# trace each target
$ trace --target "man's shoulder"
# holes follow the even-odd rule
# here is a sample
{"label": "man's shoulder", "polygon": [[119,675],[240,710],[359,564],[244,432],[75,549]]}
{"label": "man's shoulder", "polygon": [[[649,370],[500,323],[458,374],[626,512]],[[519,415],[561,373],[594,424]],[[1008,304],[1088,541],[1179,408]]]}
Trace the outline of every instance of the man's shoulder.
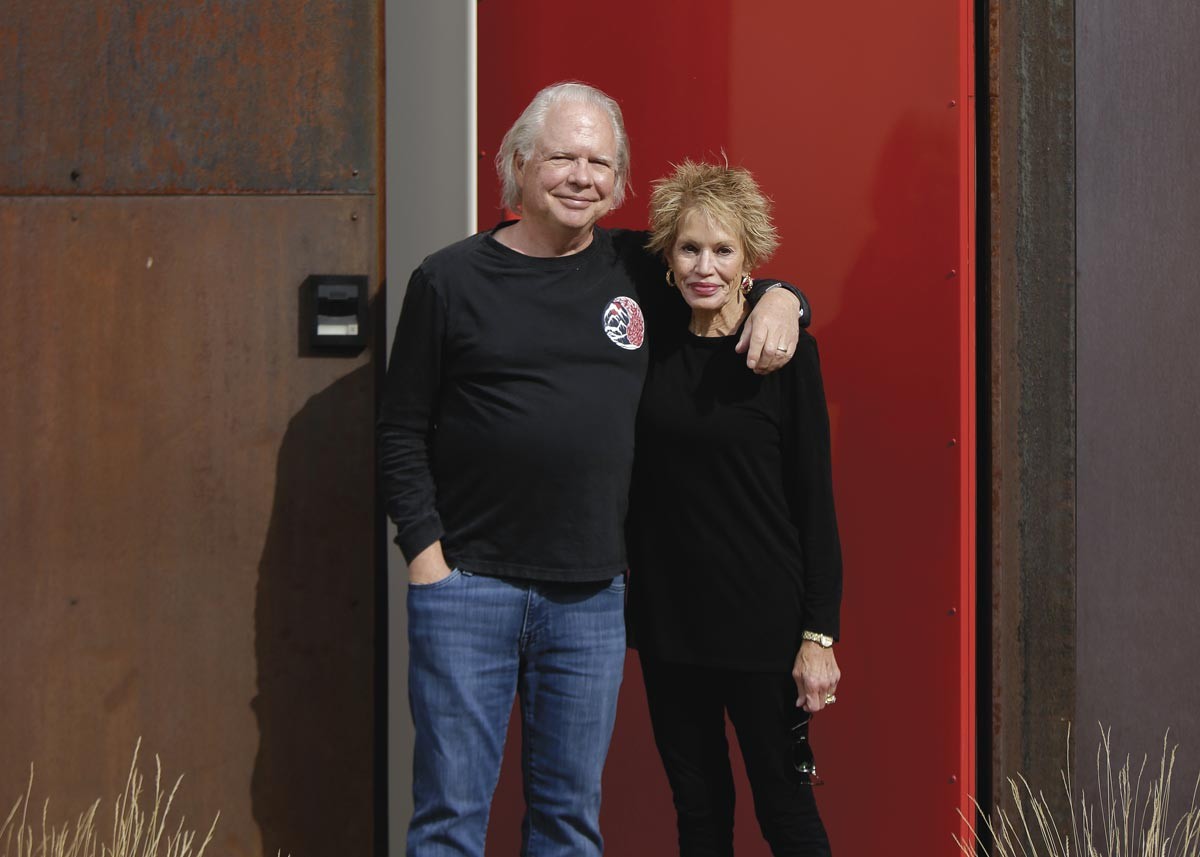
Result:
{"label": "man's shoulder", "polygon": [[468,263],[474,256],[486,250],[490,230],[477,233],[450,244],[428,255],[422,262],[420,267],[429,275],[435,275],[464,263]]}
{"label": "man's shoulder", "polygon": [[598,233],[605,236],[619,255],[635,257],[646,257],[651,255],[645,248],[649,235],[646,231],[621,228],[598,228]]}
{"label": "man's shoulder", "polygon": [[645,246],[648,239],[648,233],[642,230],[620,229],[605,229],[600,231],[611,248],[613,256],[636,282],[643,284],[661,276],[662,263],[656,254],[651,253]]}
{"label": "man's shoulder", "polygon": [[664,321],[664,312],[670,312],[669,305],[670,290],[666,289],[663,282],[665,265],[658,255],[646,249],[649,234],[643,230],[613,229],[610,233],[614,253],[625,274],[634,285],[637,299],[645,312],[648,322],[656,326]]}

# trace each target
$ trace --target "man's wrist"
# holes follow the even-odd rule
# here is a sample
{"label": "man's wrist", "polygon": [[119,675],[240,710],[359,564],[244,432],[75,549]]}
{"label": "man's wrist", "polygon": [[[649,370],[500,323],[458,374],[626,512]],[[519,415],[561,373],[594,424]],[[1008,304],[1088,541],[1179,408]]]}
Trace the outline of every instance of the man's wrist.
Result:
{"label": "man's wrist", "polygon": [[795,297],[799,305],[798,312],[801,328],[807,328],[811,321],[811,307],[806,297],[801,290],[787,282],[775,280],[761,280],[756,282],[755,292],[757,292],[756,299],[760,300],[768,293],[776,289],[783,289]]}

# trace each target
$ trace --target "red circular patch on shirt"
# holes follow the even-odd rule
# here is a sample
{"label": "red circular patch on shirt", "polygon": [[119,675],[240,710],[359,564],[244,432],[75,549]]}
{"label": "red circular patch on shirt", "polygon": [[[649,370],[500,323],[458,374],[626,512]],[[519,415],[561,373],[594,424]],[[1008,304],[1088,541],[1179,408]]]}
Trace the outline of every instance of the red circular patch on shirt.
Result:
{"label": "red circular patch on shirt", "polygon": [[643,344],[645,333],[645,323],[641,308],[634,299],[624,296],[619,296],[610,301],[603,314],[603,324],[604,330],[609,339],[622,348],[629,350],[635,350]]}

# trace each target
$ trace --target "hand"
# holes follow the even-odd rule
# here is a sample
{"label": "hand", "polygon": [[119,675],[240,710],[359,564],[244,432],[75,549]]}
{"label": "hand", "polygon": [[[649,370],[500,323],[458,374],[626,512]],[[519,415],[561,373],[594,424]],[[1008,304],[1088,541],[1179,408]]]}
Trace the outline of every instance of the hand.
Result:
{"label": "hand", "polygon": [[448,566],[444,558],[440,541],[436,541],[414,557],[409,564],[409,582],[418,585],[429,585],[444,579],[450,575],[452,570]]}
{"label": "hand", "polygon": [[826,704],[826,698],[835,693],[841,676],[832,648],[824,648],[817,643],[805,640],[802,644],[794,662],[792,673],[797,689],[798,697],[796,705],[810,712],[820,711]]}
{"label": "hand", "polygon": [[747,366],[757,374],[768,374],[781,368],[789,362],[794,355],[799,337],[799,299],[785,288],[775,288],[765,294],[759,301],[744,324],[743,332],[735,348],[738,353],[747,353]]}

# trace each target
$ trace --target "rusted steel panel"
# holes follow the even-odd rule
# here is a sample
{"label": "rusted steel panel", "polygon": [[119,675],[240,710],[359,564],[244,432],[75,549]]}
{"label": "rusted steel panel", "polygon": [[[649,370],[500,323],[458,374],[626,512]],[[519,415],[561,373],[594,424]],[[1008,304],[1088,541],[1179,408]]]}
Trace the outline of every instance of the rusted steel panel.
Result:
{"label": "rusted steel panel", "polygon": [[374,188],[378,90],[377,0],[180,0],[166,4],[141,0],[81,6],[66,0],[6,4],[0,19],[0,193],[361,192]]}
{"label": "rusted steel panel", "polygon": [[991,110],[991,309],[992,647],[992,789],[998,802],[1007,800],[1007,778],[1022,775],[1043,791],[1060,819],[1067,806],[1058,784],[1066,755],[1066,729],[1075,712],[1076,689],[1075,346],[1075,72],[1073,0],[1049,4],[1031,0],[1009,3],[990,0]]}
{"label": "rusted steel panel", "polygon": [[4,259],[5,311],[0,314],[0,613],[0,682],[6,697],[0,725],[0,794],[16,795],[32,760],[38,765],[36,795],[52,795],[53,817],[66,820],[102,794],[110,809],[138,735],[171,771],[187,773],[178,805],[196,825],[220,810],[216,854],[371,854],[373,849],[374,597],[371,349],[351,358],[300,356],[297,301],[302,282],[309,273],[365,273],[378,288],[376,214],[371,197],[34,198],[0,200],[0,258]]}

